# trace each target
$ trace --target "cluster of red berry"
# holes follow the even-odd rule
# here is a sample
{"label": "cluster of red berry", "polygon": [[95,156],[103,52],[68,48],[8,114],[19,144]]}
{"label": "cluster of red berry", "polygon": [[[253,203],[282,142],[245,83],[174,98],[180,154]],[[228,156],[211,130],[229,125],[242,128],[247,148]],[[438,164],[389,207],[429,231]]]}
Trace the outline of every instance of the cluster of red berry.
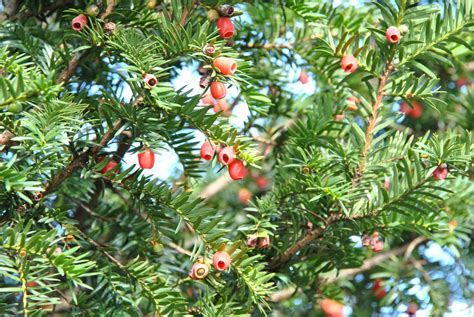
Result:
{"label": "cluster of red berry", "polygon": [[[189,273],[189,276],[191,279],[198,280],[206,278],[209,273],[210,269],[209,265],[206,264],[203,259],[199,259],[196,263],[194,263]],[[230,254],[224,251],[219,251],[214,254],[213,259],[213,267],[218,271],[224,271],[230,267],[232,260]]]}
{"label": "cluster of red berry", "polygon": [[270,239],[268,235],[266,234],[262,235],[252,234],[247,237],[247,239],[246,243],[248,247],[253,248],[257,247],[261,249],[265,249],[270,247]]}
{"label": "cluster of red berry", "polygon": [[[149,148],[145,147],[143,151],[138,154],[138,156],[139,166],[143,169],[152,169],[155,163],[155,153]],[[105,167],[102,168],[100,172],[104,174],[114,169],[119,163],[113,160],[109,160]],[[102,162],[104,159],[104,157],[100,157],[98,162]]]}
{"label": "cluster of red berry", "polygon": [[212,145],[208,140],[201,145],[200,154],[201,158],[208,161],[213,158],[217,148],[218,152],[217,157],[218,161],[224,166],[227,166],[229,175],[234,180],[238,180],[242,179],[247,175],[247,171],[242,160],[236,159],[236,152],[233,146],[219,147]]}
{"label": "cluster of red berry", "polygon": [[384,243],[378,232],[373,232],[370,238],[367,234],[362,235],[361,241],[362,239],[362,244],[365,248],[366,247],[370,246],[373,252],[378,252],[382,251],[384,247]]}

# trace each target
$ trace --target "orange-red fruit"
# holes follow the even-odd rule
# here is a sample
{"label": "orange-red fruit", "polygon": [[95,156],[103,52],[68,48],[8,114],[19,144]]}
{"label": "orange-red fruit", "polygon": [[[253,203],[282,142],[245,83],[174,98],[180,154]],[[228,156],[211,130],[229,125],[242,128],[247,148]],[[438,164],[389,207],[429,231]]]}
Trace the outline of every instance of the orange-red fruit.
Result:
{"label": "orange-red fruit", "polygon": [[343,313],[344,305],[334,300],[330,299],[322,299],[320,303],[321,308],[327,317],[343,317]]}
{"label": "orange-red fruit", "polygon": [[441,164],[434,170],[433,174],[433,178],[434,178],[437,180],[445,180],[448,175],[448,169],[446,164]]}
{"label": "orange-red fruit", "polygon": [[299,77],[299,81],[303,84],[307,84],[309,82],[309,78],[307,74],[303,69],[300,73]]}
{"label": "orange-red fruit", "polygon": [[268,185],[268,179],[264,176],[259,176],[255,181],[256,184],[258,188],[263,189],[265,189]]}
{"label": "orange-red fruit", "polygon": [[230,111],[229,106],[226,100],[222,99],[220,99],[220,101],[219,99],[215,105],[214,104],[213,111],[217,113],[218,112],[222,111],[224,115],[230,115]]}
{"label": "orange-red fruit", "polygon": [[204,279],[209,273],[209,266],[203,263],[194,263],[192,267],[190,273],[189,271],[189,275],[192,279],[196,280],[199,279]]}
{"label": "orange-red fruit", "polygon": [[415,316],[416,313],[418,309],[418,305],[415,303],[410,303],[407,308],[407,313],[410,317]]}
{"label": "orange-red fruit", "polygon": [[138,154],[138,158],[139,164],[142,169],[149,169],[153,168],[155,161],[155,157],[154,153],[151,149],[147,148],[143,151],[144,152]]}
{"label": "orange-red fruit", "polygon": [[371,241],[370,237],[366,234],[364,234],[361,238],[362,245],[365,247],[369,246]]}
{"label": "orange-red fruit", "polygon": [[258,240],[258,244],[259,248],[264,249],[268,248],[270,245],[270,240],[269,236],[266,236],[262,237]]}
{"label": "orange-red fruit", "polygon": [[154,87],[158,82],[157,77],[151,74],[146,74],[143,78],[147,87],[148,88],[150,89]]}
{"label": "orange-red fruit", "polygon": [[247,238],[246,245],[251,248],[252,248],[256,247],[258,238],[256,234],[250,234],[252,235],[248,235]]}
{"label": "orange-red fruit", "polygon": [[80,31],[84,28],[87,23],[87,18],[85,15],[81,14],[80,14],[73,19],[71,23],[72,29],[75,31]]}
{"label": "orange-red fruit", "polygon": [[372,251],[376,252],[380,252],[382,251],[384,247],[384,243],[383,242],[380,238],[375,238],[377,239],[372,239],[371,244]]}
{"label": "orange-red fruit", "polygon": [[228,146],[220,150],[218,154],[218,161],[223,165],[228,165],[234,161],[235,153],[234,147]]}
{"label": "orange-red fruit", "polygon": [[404,113],[409,117],[416,119],[421,117],[423,109],[422,105],[414,101],[412,101],[413,108],[409,107],[411,106],[405,102],[402,102],[400,105],[400,111]]}
{"label": "orange-red fruit", "polygon": [[386,294],[386,292],[382,284],[383,281],[380,279],[376,279],[373,284],[372,291],[377,299],[379,300],[383,298]]}
{"label": "orange-red fruit", "polygon": [[233,59],[226,57],[219,57],[214,60],[213,65],[221,73],[224,75],[233,75],[237,68],[237,64],[236,63]]}
{"label": "orange-red fruit", "polygon": [[[102,168],[100,172],[104,174],[115,168],[118,164],[118,163],[112,160],[110,160],[104,168]],[[104,157],[100,157],[102,158],[99,158],[99,162],[103,161],[104,159]]]}
{"label": "orange-red fruit", "polygon": [[400,31],[397,27],[391,26],[387,29],[386,34],[386,38],[389,43],[394,44],[398,43],[398,42],[400,39]]}
{"label": "orange-red fruit", "polygon": [[352,96],[351,96],[347,98],[347,110],[352,111],[356,111],[358,109],[357,104],[358,103],[360,102],[360,99],[356,97]]}
{"label": "orange-red fruit", "polygon": [[215,105],[216,103],[216,101],[212,96],[210,92],[207,92],[201,99],[201,103],[204,105]]}
{"label": "orange-red fruit", "polygon": [[210,88],[212,97],[215,99],[221,99],[225,97],[226,95],[226,88],[224,84],[221,82],[215,81],[211,83],[211,87]]}
{"label": "orange-red fruit", "polygon": [[227,39],[232,38],[235,32],[235,29],[233,23],[229,17],[222,17],[217,20],[217,26],[219,33],[220,34],[222,38]]}
{"label": "orange-red fruit", "polygon": [[240,180],[244,178],[246,176],[247,172],[243,162],[240,160],[233,160],[233,162],[229,164],[228,169],[229,174],[232,179],[235,180]]}
{"label": "orange-red fruit", "polygon": [[341,59],[341,63],[340,64],[342,69],[347,73],[352,73],[356,71],[358,67],[357,61],[355,57],[352,55],[346,55]]}
{"label": "orange-red fruit", "polygon": [[230,267],[231,263],[231,258],[229,254],[227,252],[223,251],[219,251],[214,254],[213,259],[213,265],[215,269],[219,271],[223,271]]}
{"label": "orange-red fruit", "polygon": [[251,199],[252,195],[252,194],[249,190],[245,188],[241,188],[238,193],[238,197],[239,201],[243,204],[247,204],[250,199]]}
{"label": "orange-red fruit", "polygon": [[202,159],[210,161],[214,155],[215,151],[215,149],[210,142],[207,141],[203,143],[200,150],[200,155]]}
{"label": "orange-red fruit", "polygon": [[338,121],[342,121],[345,117],[345,115],[343,114],[339,114],[335,115],[335,120]]}
{"label": "orange-red fruit", "polygon": [[383,184],[384,189],[387,191],[389,190],[391,182],[390,183],[390,178],[386,177]]}
{"label": "orange-red fruit", "polygon": [[469,83],[469,81],[462,77],[457,80],[456,80],[455,84],[457,88],[460,88]]}
{"label": "orange-red fruit", "polygon": [[458,222],[454,219],[450,221],[449,220],[448,227],[451,232],[452,231],[457,228]]}

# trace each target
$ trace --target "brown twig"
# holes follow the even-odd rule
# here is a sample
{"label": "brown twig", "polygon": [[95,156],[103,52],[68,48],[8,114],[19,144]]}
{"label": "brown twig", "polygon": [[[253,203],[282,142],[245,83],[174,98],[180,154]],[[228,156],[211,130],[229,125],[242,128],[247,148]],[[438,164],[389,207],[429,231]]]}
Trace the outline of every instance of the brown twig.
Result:
{"label": "brown twig", "polygon": [[[356,275],[370,270],[384,262],[392,257],[396,257],[401,255],[407,252],[408,250],[416,248],[419,245],[429,240],[424,237],[418,237],[413,240],[401,246],[383,253],[374,256],[364,261],[361,267],[357,268],[353,268],[340,270],[338,275],[322,279],[319,284],[330,284],[335,282],[340,279],[349,278]],[[288,299],[292,297],[297,290],[294,286],[277,292],[276,292],[271,296],[270,301],[276,302]]]}
{"label": "brown twig", "polygon": [[100,15],[100,19],[104,20],[111,14],[116,3],[115,4],[115,0],[107,0],[107,6],[103,13]]}
{"label": "brown twig", "polygon": [[87,55],[89,51],[83,51],[76,53],[73,57],[69,62],[67,67],[62,71],[58,77],[55,82],[57,84],[64,84],[68,82],[74,73],[78,66],[81,60]]}
{"label": "brown twig", "polygon": [[360,161],[359,165],[355,174],[352,181],[354,186],[358,185],[365,169],[368,155],[371,145],[372,145],[373,135],[376,125],[378,117],[378,113],[383,99],[384,93],[384,89],[387,81],[390,74],[393,70],[393,64],[389,62],[384,73],[379,79],[379,82],[376,95],[376,99],[372,107],[372,113],[369,119],[365,134],[364,148],[362,153],[362,157]]}
{"label": "brown twig", "polygon": [[45,186],[44,194],[46,195],[52,191],[67,178],[77,170],[85,165],[88,159],[89,155],[95,156],[112,138],[114,133],[122,124],[121,120],[117,120],[112,128],[107,131],[102,137],[99,144],[75,157],[67,167],[59,173],[55,175],[51,181]]}
{"label": "brown twig", "polygon": [[326,220],[323,227],[315,228],[311,230],[304,236],[287,249],[279,256],[274,258],[269,261],[269,269],[274,270],[283,264],[289,261],[293,255],[297,253],[301,249],[307,245],[312,241],[318,237],[333,223],[337,220],[341,218],[339,214],[334,213],[329,216]]}

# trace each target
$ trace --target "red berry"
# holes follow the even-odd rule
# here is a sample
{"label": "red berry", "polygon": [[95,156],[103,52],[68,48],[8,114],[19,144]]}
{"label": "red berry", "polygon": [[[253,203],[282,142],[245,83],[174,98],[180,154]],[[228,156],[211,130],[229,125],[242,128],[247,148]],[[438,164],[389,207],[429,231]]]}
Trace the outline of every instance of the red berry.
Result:
{"label": "red berry", "polygon": [[436,180],[444,180],[448,176],[448,172],[449,172],[446,164],[441,164],[435,169],[432,175]]}
{"label": "red berry", "polygon": [[386,177],[388,178],[385,178],[383,186],[386,191],[388,191],[390,187],[390,178]]}
{"label": "red berry", "polygon": [[73,31],[80,31],[84,28],[87,23],[87,18],[85,15],[81,14],[80,14],[73,19],[71,23]]}
{"label": "red berry", "polygon": [[386,294],[386,292],[382,284],[384,282],[380,279],[376,279],[373,284],[372,291],[377,299],[379,300],[383,298]]}
{"label": "red berry", "polygon": [[309,82],[309,78],[307,74],[303,69],[300,73],[299,77],[299,81],[303,84],[307,84]]}
{"label": "red berry", "polygon": [[[103,174],[104,174],[115,168],[118,164],[118,163],[112,160],[110,160],[104,168],[102,168],[100,172]],[[103,161],[104,159],[104,157],[100,157],[102,158],[99,158],[99,162]]]}
{"label": "red berry", "polygon": [[357,61],[355,57],[352,55],[346,55],[341,59],[341,63],[340,64],[342,69],[347,73],[352,73],[356,71],[358,67]]}
{"label": "red berry", "polygon": [[143,169],[149,169],[153,168],[155,161],[155,155],[153,151],[151,149],[147,148],[143,151],[144,152],[138,154],[138,158],[140,167]]}
{"label": "red berry", "polygon": [[246,175],[247,172],[243,162],[240,160],[233,160],[233,162],[229,164],[228,169],[229,174],[232,179],[234,180],[238,180],[243,179]]}
{"label": "red berry", "polygon": [[400,111],[404,113],[409,117],[416,119],[420,117],[421,117],[423,109],[422,105],[414,101],[412,101],[413,108],[409,107],[411,106],[405,102],[402,102],[400,105]]}
{"label": "red berry", "polygon": [[210,91],[211,90],[212,97],[216,99],[221,99],[225,97],[226,95],[226,88],[224,84],[221,82],[215,81],[211,83]]}
{"label": "red berry", "polygon": [[238,197],[239,201],[243,204],[247,204],[250,199],[251,199],[252,195],[252,194],[249,190],[245,188],[241,188],[238,193]]}
{"label": "red berry", "polygon": [[457,88],[461,88],[463,86],[468,84],[469,82],[469,81],[462,77],[457,80],[456,80],[455,84]]}
{"label": "red berry", "polygon": [[150,74],[146,74],[143,78],[147,87],[148,88],[150,89],[154,87],[158,82],[157,78],[154,75]]}
{"label": "red berry", "polygon": [[354,96],[351,96],[347,98],[347,102],[353,103],[357,104],[355,103],[360,103],[360,99]]}
{"label": "red berry", "polygon": [[266,236],[262,237],[258,240],[258,244],[259,248],[264,249],[268,248],[270,245],[270,240],[269,236]]}
{"label": "red berry", "polygon": [[215,151],[215,149],[210,142],[207,141],[203,143],[200,150],[200,154],[201,158],[208,161],[211,160],[214,155]]}
{"label": "red berry", "polygon": [[248,235],[247,238],[246,245],[251,248],[252,248],[256,247],[258,238],[256,234],[250,234],[252,235]]}
{"label": "red berry", "polygon": [[321,308],[327,317],[343,317],[343,313],[344,305],[334,300],[330,299],[322,299],[320,303]]}
{"label": "red berry", "polygon": [[236,63],[233,59],[225,57],[219,57],[214,60],[213,65],[221,73],[224,75],[233,75],[237,68],[237,64]]}
{"label": "red berry", "polygon": [[27,287],[32,288],[32,287],[36,287],[38,284],[36,282],[32,281],[33,282],[27,282]]}
{"label": "red berry", "polygon": [[189,271],[189,275],[192,279],[196,280],[197,279],[204,279],[209,273],[209,266],[203,263],[194,263],[192,267],[190,273]]}
{"label": "red berry", "polygon": [[235,155],[235,151],[233,147],[229,146],[227,147],[225,147],[219,151],[218,156],[218,161],[223,165],[227,165],[233,162],[234,160]]}
{"label": "red berry", "polygon": [[259,176],[255,181],[257,187],[263,190],[264,189],[268,186],[268,179],[264,176]]}
{"label": "red berry", "polygon": [[215,105],[216,103],[216,101],[208,91],[201,99],[201,103],[204,105]]}
{"label": "red berry", "polygon": [[451,231],[455,230],[458,225],[458,222],[454,219],[450,221],[449,220],[448,227],[449,231]]}
{"label": "red berry", "polygon": [[223,251],[219,251],[214,254],[213,259],[213,265],[217,271],[223,271],[230,267],[231,263],[231,258],[229,254],[227,252]]}
{"label": "red berry", "polygon": [[410,303],[407,308],[407,313],[410,317],[415,316],[416,313],[418,309],[418,305],[415,303]]}
{"label": "red berry", "polygon": [[222,17],[217,20],[217,26],[219,33],[223,39],[228,39],[234,36],[235,30],[233,23],[229,17]]}
{"label": "red berry", "polygon": [[356,97],[352,96],[351,96],[347,98],[347,110],[352,111],[356,111],[358,108],[357,103],[360,103],[360,99]]}
{"label": "red berry", "polygon": [[335,120],[338,121],[342,121],[345,117],[345,115],[343,114],[339,114],[335,115]]}
{"label": "red berry", "polygon": [[383,251],[384,245],[383,241],[379,240],[377,241],[372,241],[371,245],[372,249],[372,251],[376,252],[380,252]]}
{"label": "red berry", "polygon": [[400,31],[397,27],[391,26],[386,30],[386,38],[389,43],[394,44],[398,43],[398,42],[400,38]]}
{"label": "red berry", "polygon": [[222,99],[220,99],[220,101],[219,99],[215,105],[214,104],[213,111],[217,113],[218,112],[222,111],[223,113],[223,115],[230,115],[230,111],[229,106],[226,100]]}

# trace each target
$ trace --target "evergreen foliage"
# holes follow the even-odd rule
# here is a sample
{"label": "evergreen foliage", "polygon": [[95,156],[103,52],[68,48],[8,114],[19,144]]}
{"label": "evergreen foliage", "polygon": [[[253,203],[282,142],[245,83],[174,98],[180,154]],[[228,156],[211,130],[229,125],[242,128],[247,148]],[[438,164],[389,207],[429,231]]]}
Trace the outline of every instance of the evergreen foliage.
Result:
{"label": "evergreen foliage", "polygon": [[[359,7],[319,0],[222,1],[218,0],[43,0],[3,0],[0,15],[0,248],[0,316],[76,315],[81,316],[260,316],[264,315],[321,316],[320,300],[331,297],[351,308],[345,312],[358,316],[373,316],[383,308],[394,316],[412,301],[435,317],[449,311],[449,301],[472,301],[472,236],[474,228],[473,140],[474,100],[473,79],[474,5],[471,0],[444,1],[378,0]],[[239,107],[248,107],[250,113],[242,126],[233,125],[226,115],[199,101],[210,89],[194,90],[193,77],[181,82],[188,67],[200,72],[204,81],[217,80],[227,85],[230,108],[236,114]],[[250,173],[244,180],[232,182],[215,157],[210,163],[199,158],[199,134],[218,146],[233,146]],[[179,170],[163,181],[124,159],[125,155],[137,155],[145,147],[177,157]],[[236,31],[233,39],[223,40],[209,14],[213,10],[232,17]],[[232,76],[221,74],[211,65],[216,56],[232,57],[239,67]],[[212,266],[213,253],[224,250],[232,255],[231,267],[221,273]],[[428,256],[429,248],[439,245],[455,264],[440,264]],[[188,274],[196,261],[210,265],[210,275],[198,281]],[[341,69],[341,58],[352,54],[357,60],[358,70],[348,74]],[[403,33],[398,44],[388,44],[385,32],[392,25]],[[371,290],[375,279],[381,279],[388,294],[377,300]],[[255,194],[248,204],[237,200],[236,190],[247,187]],[[383,251],[360,246],[365,235],[383,243]],[[71,20],[82,13],[88,20],[81,31],[71,29]],[[422,106],[421,118],[399,111],[401,102],[411,108]],[[312,78],[308,86],[294,81],[302,70]],[[251,247],[248,238],[269,241],[270,246]],[[150,88],[144,80],[146,74],[156,75],[157,85]],[[445,181],[434,178],[440,168],[449,171]],[[255,184],[257,176],[267,178],[272,186]],[[355,109],[348,109],[348,98],[356,98]],[[206,54],[205,46],[213,44],[215,54]],[[414,294],[417,287],[427,293],[424,297]],[[120,163],[106,172],[110,162]]]}

